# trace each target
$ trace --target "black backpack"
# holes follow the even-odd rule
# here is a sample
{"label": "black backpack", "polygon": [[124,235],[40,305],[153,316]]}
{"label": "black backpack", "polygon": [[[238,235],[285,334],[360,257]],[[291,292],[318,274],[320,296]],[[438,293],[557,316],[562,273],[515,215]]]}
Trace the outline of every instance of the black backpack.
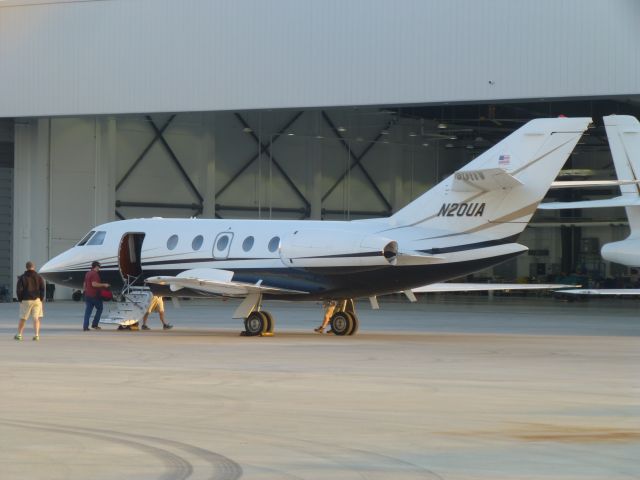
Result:
{"label": "black backpack", "polygon": [[16,288],[16,292],[18,300],[21,301],[26,297],[24,296],[30,296],[34,299],[39,297],[39,289],[37,279],[33,276],[28,276],[24,274],[19,276]]}

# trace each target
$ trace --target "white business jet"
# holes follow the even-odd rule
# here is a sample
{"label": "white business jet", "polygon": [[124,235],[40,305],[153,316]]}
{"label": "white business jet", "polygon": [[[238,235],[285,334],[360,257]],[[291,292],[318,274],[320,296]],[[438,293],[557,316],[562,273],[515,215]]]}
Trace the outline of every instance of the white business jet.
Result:
{"label": "white business jet", "polygon": [[411,299],[412,289],[469,274],[512,258],[528,250],[516,241],[591,120],[587,118],[557,118],[532,120],[389,218],[348,221],[310,221],[195,219],[135,219],[112,222],[95,227],[75,246],[47,262],[39,271],[48,281],[81,289],[84,275],[93,260],[101,261],[101,278],[116,288],[146,284],[154,294],[178,297],[244,297],[233,317],[244,319],[245,335],[269,334],[274,328],[273,316],[262,308],[263,300],[334,300],[338,304],[330,321],[336,335],[352,335],[359,329],[353,298],[370,297],[373,305],[376,296],[404,291]]}
{"label": "white business jet", "polygon": [[[540,204],[539,208],[549,210],[568,209],[625,207],[631,233],[625,240],[604,244],[601,250],[602,257],[606,260],[632,267],[640,267],[640,124],[635,117],[623,115],[612,115],[603,117],[609,144],[618,180],[615,184],[620,185],[621,195],[610,199],[572,202],[553,202]],[[563,293],[599,295],[640,295],[640,289],[577,289],[573,290],[559,290]],[[589,187],[591,182],[577,182],[573,185]],[[606,180],[599,183],[611,183]]]}

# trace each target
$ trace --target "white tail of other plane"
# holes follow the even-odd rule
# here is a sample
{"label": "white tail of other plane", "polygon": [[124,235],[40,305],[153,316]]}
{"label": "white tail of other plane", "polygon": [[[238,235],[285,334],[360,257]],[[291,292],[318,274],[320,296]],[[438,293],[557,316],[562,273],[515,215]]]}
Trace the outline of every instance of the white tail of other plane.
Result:
{"label": "white tail of other plane", "polygon": [[[617,176],[621,180],[640,180],[640,123],[634,116],[618,115],[604,117],[604,122]],[[640,205],[631,205],[625,207],[632,236],[640,237]],[[638,184],[620,185],[621,195],[632,203],[640,199],[640,193]]]}
{"label": "white tail of other plane", "polygon": [[[599,200],[591,200],[572,202],[555,202],[544,204],[540,208],[551,210],[563,209],[625,207],[631,232],[628,238],[624,240],[605,244],[601,250],[602,257],[606,260],[629,266],[640,266],[640,192],[638,184],[640,180],[640,122],[632,116],[620,115],[612,115],[603,118],[616,173],[619,181],[621,195],[614,198]],[[577,182],[576,186],[580,187],[582,182]]]}
{"label": "white tail of other plane", "polygon": [[551,118],[531,121],[390,217],[390,222],[395,226],[417,226],[461,234],[477,234],[495,239],[509,237],[520,233],[525,227],[583,133],[591,122],[591,118]]}
{"label": "white tail of other plane", "polygon": [[[635,117],[623,115],[604,116],[605,127],[618,179],[633,180],[640,180],[640,123]],[[630,266],[640,266],[640,195],[637,183],[630,185],[621,185],[621,198],[626,204],[625,208],[631,232],[628,238],[624,240],[603,245],[601,252],[602,256],[607,260]]]}

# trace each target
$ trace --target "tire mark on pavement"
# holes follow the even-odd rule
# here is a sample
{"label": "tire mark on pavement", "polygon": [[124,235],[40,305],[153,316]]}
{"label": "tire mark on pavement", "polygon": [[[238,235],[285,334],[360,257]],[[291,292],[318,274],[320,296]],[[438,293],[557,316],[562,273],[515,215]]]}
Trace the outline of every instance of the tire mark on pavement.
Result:
{"label": "tire mark on pavement", "polygon": [[[384,464],[387,468],[395,465],[398,469],[397,473],[414,475],[416,479],[431,480],[444,480],[444,477],[427,468],[400,458],[363,449],[358,449],[338,444],[313,441],[302,438],[272,435],[264,439],[272,445],[278,444],[282,447],[307,454],[314,451],[313,456],[338,465],[364,479],[368,479],[372,476],[379,478],[380,472],[355,469],[353,465],[366,464],[374,458],[384,460]],[[344,457],[349,453],[359,462],[347,462]],[[319,452],[318,447],[325,451]],[[304,443],[310,447],[303,447]],[[251,437],[255,439],[255,433]]]}
{"label": "tire mark on pavement", "polygon": [[[80,427],[73,427],[43,423],[37,423],[28,421],[20,422],[0,419],[0,423],[17,426],[28,426],[39,429],[57,431],[61,433],[82,434],[108,440],[129,443],[140,450],[148,449],[148,452],[154,454],[163,461],[167,458],[172,464],[179,465],[181,461],[188,464],[189,472],[183,469],[169,477],[160,477],[179,480],[186,479],[194,473],[193,465],[183,458],[165,449],[152,446],[148,442],[156,443],[165,446],[170,446],[205,460],[209,466],[207,480],[236,480],[242,477],[243,471],[241,466],[236,462],[220,454],[189,444],[169,439],[153,436],[103,429]],[[135,443],[132,439],[141,440]]]}
{"label": "tire mark on pavement", "polygon": [[159,479],[164,480],[186,480],[193,472],[193,467],[187,460],[167,450],[156,447],[124,438],[102,433],[93,432],[82,429],[46,424],[40,424],[33,422],[16,422],[5,420],[0,420],[1,424],[20,428],[52,432],[57,434],[72,435],[92,438],[94,439],[124,444],[130,447],[148,454],[160,461],[164,465],[165,470]]}

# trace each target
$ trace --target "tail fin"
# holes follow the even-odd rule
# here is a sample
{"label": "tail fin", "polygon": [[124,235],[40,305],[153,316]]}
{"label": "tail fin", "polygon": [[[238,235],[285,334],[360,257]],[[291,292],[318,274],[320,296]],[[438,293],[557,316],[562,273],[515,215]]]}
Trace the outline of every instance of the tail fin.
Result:
{"label": "tail fin", "polygon": [[469,233],[480,232],[490,238],[503,238],[518,234],[523,230],[571,152],[591,121],[591,118],[555,118],[532,120],[455,173],[394,214],[390,219],[391,224],[399,226],[419,226],[459,233]]}
{"label": "tail fin", "polygon": [[[618,180],[640,180],[640,122],[633,116],[620,115],[604,116],[605,127]],[[631,230],[631,236],[640,236],[640,206],[629,206],[625,207]],[[637,184],[620,186],[622,196],[627,198],[636,199],[640,197],[640,190]]]}

